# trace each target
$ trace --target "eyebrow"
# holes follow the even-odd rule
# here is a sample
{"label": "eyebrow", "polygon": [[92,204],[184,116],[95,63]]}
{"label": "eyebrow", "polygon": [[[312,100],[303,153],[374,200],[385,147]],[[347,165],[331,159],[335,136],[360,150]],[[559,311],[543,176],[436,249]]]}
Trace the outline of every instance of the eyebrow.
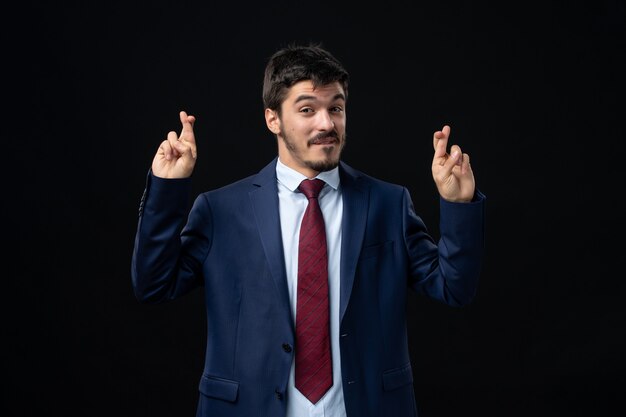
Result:
{"label": "eyebrow", "polygon": [[[295,99],[294,103],[296,103],[307,100],[312,100],[317,101],[317,100],[316,96],[310,95],[300,95]],[[345,97],[343,93],[338,93],[333,97],[332,101],[335,101],[340,99],[345,101]]]}

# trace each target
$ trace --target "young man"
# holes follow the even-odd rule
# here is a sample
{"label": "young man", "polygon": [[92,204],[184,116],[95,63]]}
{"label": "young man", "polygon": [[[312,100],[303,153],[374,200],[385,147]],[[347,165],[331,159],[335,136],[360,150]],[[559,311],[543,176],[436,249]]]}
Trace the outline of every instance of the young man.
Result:
{"label": "young man", "polygon": [[[201,286],[206,302],[207,340],[204,370],[199,383],[198,416],[305,416],[394,417],[417,416],[406,328],[406,301],[409,289],[453,306],[463,306],[474,298],[482,262],[485,196],[476,189],[468,156],[455,144],[448,151],[449,125],[434,133],[432,174],[440,195],[440,241],[436,243],[415,211],[406,188],[370,177],[340,161],[346,138],[346,110],[349,76],[339,61],[318,45],[288,46],[272,55],[265,70],[263,97],[267,127],[277,138],[278,156],[257,174],[198,196],[189,212],[185,204],[190,194],[190,178],[198,155],[193,128],[196,118],[181,111],[182,132],[170,132],[156,152],[142,201],[132,264],[132,282],[138,300],[153,303],[171,300]],[[319,194],[311,195],[302,180],[316,179]]]}

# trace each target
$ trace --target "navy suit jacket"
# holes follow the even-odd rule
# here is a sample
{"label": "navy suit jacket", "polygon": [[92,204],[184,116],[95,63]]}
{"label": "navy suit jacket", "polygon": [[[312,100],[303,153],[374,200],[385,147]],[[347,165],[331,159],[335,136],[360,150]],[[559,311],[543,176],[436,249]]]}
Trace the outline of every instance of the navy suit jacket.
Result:
{"label": "navy suit jacket", "polygon": [[[161,179],[149,174],[142,202],[132,261],[132,283],[136,297],[142,302],[156,303],[174,299],[200,287],[205,295],[207,338],[204,369],[200,378],[197,416],[253,416],[282,417],[286,412],[285,394],[294,353],[295,329],[289,301],[280,227],[275,159],[257,174],[221,188],[199,194],[189,212],[190,179]],[[465,306],[475,296],[484,250],[484,218],[485,196],[477,190],[471,203],[449,203],[440,198],[440,240],[436,243],[415,211],[407,188],[370,177],[341,162],[340,167],[340,187],[344,204],[340,274],[340,344],[342,381],[347,415],[351,417],[417,416],[407,335],[406,305],[409,289],[454,306]]]}

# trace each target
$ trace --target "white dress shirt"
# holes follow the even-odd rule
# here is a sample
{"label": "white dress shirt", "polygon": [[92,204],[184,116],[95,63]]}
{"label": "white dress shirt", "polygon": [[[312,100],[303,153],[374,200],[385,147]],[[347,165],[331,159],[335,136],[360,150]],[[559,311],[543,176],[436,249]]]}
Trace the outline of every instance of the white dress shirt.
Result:
{"label": "white dress shirt", "polygon": [[[326,182],[318,197],[325,224],[327,241],[330,314],[330,332],[333,378],[333,385],[317,403],[313,404],[296,389],[294,384],[295,366],[292,364],[286,395],[287,407],[287,417],[346,417],[341,377],[341,369],[339,343],[339,301],[340,279],[341,229],[343,207],[338,168],[322,173],[316,177]],[[301,182],[308,177],[284,165],[279,158],[276,168],[278,183],[279,211],[287,279],[293,322],[295,323],[297,295],[298,258],[298,248],[300,224],[309,200],[297,189]]]}

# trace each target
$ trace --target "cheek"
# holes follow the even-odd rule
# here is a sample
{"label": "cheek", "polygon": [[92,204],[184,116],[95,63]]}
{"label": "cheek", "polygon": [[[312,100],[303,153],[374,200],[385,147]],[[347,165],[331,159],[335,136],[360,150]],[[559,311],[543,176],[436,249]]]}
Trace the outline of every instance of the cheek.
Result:
{"label": "cheek", "polygon": [[345,120],[335,120],[334,123],[334,130],[340,133],[343,133],[346,129],[346,127]]}
{"label": "cheek", "polygon": [[287,132],[288,132],[290,136],[297,140],[307,140],[314,132],[305,124],[291,124],[288,128]]}

